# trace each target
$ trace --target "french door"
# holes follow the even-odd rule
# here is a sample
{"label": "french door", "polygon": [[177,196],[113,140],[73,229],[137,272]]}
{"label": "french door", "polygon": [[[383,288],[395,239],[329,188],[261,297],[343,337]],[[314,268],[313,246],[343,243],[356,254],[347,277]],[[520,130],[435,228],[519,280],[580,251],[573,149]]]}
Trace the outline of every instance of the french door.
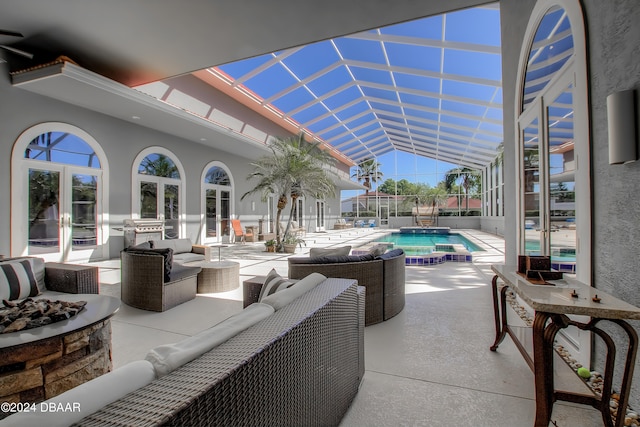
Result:
{"label": "french door", "polygon": [[159,177],[146,177],[139,180],[140,200],[139,210],[141,219],[160,219],[164,220],[164,239],[174,239],[180,237],[180,181],[175,179]]}
{"label": "french door", "polygon": [[205,242],[209,243],[222,242],[229,242],[230,226],[231,196],[231,191],[226,187],[211,185],[205,185],[205,203],[206,233]]}
{"label": "french door", "polygon": [[[589,261],[581,255],[578,230],[585,228],[586,214],[585,200],[589,198],[587,179],[582,171],[577,170],[578,153],[584,152],[587,142],[574,136],[574,86],[573,73],[566,67],[556,75],[543,94],[530,103],[519,119],[520,196],[519,235],[520,254],[550,256],[554,267],[568,274],[575,274],[579,280],[588,283],[584,278],[590,269]],[[580,363],[589,366],[591,341],[590,333],[571,327],[560,331],[558,338]],[[585,323],[588,319],[578,316],[571,317]]]}
{"label": "french door", "polygon": [[93,168],[86,168],[75,166],[47,163],[43,163],[41,168],[36,162],[30,162],[27,172],[29,202],[24,204],[28,210],[21,216],[27,227],[17,226],[25,231],[22,236],[24,240],[20,246],[26,247],[28,255],[41,257],[48,261],[88,261],[94,252],[99,251],[98,257],[102,258],[103,241],[102,230],[102,172]]}

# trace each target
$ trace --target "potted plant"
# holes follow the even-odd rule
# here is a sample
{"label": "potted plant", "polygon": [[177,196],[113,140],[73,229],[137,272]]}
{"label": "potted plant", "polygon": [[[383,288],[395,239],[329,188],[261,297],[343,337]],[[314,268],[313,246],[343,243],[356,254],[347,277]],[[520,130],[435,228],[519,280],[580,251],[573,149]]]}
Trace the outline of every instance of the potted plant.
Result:
{"label": "potted plant", "polygon": [[296,245],[302,247],[304,243],[306,247],[306,242],[302,238],[298,237],[296,233],[287,233],[284,238],[283,241],[284,253],[295,253]]}
{"label": "potted plant", "polygon": [[264,242],[267,252],[275,252],[276,250],[276,240],[274,239],[269,239]]}

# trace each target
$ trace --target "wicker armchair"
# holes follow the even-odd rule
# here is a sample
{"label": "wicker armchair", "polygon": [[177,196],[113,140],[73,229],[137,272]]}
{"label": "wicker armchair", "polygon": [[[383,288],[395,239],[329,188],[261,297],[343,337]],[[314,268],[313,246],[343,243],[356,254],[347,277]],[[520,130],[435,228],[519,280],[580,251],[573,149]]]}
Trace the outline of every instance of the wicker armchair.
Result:
{"label": "wicker armchair", "polygon": [[164,273],[165,263],[164,257],[160,254],[154,255],[121,251],[121,300],[128,305],[141,309],[160,312],[165,311],[182,303],[195,298],[197,290],[197,276],[202,268],[173,264],[171,271],[170,280],[166,282]]}

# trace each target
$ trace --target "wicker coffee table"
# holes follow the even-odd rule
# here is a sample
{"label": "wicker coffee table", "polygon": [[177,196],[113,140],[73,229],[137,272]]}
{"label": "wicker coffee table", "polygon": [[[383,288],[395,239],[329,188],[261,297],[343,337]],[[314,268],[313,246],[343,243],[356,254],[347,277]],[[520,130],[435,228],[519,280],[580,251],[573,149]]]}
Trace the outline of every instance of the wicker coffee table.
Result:
{"label": "wicker coffee table", "polygon": [[228,291],[233,290],[239,287],[239,271],[240,263],[229,261],[206,261],[197,263],[202,269],[197,278],[197,293],[211,293]]}

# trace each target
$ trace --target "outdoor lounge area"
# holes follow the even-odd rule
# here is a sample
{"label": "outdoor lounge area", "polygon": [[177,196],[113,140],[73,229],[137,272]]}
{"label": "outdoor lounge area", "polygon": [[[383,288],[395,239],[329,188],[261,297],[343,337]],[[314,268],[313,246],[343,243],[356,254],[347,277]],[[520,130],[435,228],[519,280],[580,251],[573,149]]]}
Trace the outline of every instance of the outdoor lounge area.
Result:
{"label": "outdoor lounge area", "polygon": [[[472,230],[463,230],[466,236],[486,250],[471,263],[450,263],[432,266],[406,266],[406,307],[395,318],[364,328],[364,375],[354,400],[341,422],[340,426],[411,425],[527,426],[532,424],[535,411],[532,373],[511,342],[505,342],[496,353],[489,350],[495,333],[491,309],[490,264],[502,262],[504,242],[500,237]],[[115,370],[132,362],[142,360],[151,348],[181,341],[195,335],[242,310],[242,289],[232,291],[198,295],[193,299],[161,313],[138,309],[123,304],[111,320],[113,366]],[[222,249],[221,258],[241,263],[241,280],[268,273],[273,268],[285,276],[288,266],[288,256],[303,256],[309,249],[298,249],[295,255],[265,253],[262,243],[230,245]],[[387,231],[354,229],[311,234],[307,237],[312,247],[328,248],[350,245],[357,248]],[[592,409],[560,403],[555,405],[552,419],[560,426],[589,427],[602,425],[599,413]],[[120,272],[118,259],[95,263],[100,272],[100,294],[120,297]]]}
{"label": "outdoor lounge area", "polygon": [[[411,425],[640,427],[640,360],[636,356],[640,331],[639,264],[640,198],[635,197],[640,176],[640,75],[640,3],[630,0],[452,0],[447,2],[406,0],[187,2],[70,2],[66,0],[31,0],[0,5],[0,236],[0,292],[5,306],[0,333],[0,403],[39,402],[65,390],[104,424],[137,425],[136,399],[145,395],[149,424],[208,425],[218,416],[219,425]],[[69,301],[15,303],[38,290],[43,276]],[[396,242],[384,233],[404,229],[414,234],[451,234],[446,242]],[[346,248],[350,253],[310,262],[311,254]],[[105,407],[105,401],[124,390],[134,392]],[[455,240],[458,233],[480,250]],[[148,254],[145,242],[162,242]],[[152,352],[173,357],[146,360]]]}

